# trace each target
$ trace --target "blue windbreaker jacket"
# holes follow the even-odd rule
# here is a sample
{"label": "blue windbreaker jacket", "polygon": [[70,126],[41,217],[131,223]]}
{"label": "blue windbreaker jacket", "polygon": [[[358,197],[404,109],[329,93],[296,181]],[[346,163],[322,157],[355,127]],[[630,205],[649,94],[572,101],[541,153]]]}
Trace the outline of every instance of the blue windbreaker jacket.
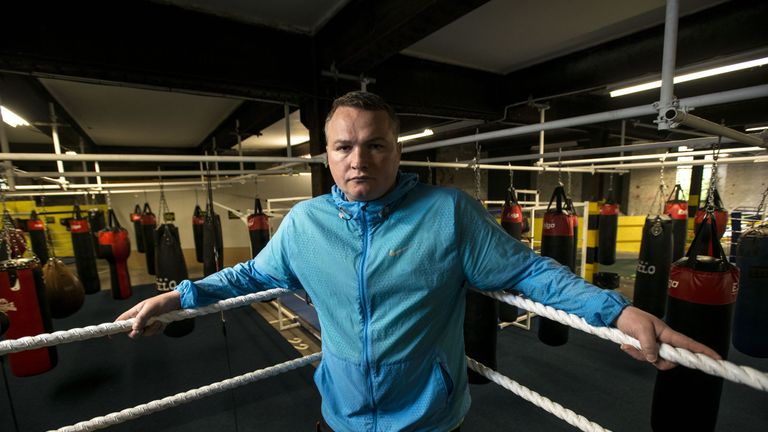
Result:
{"label": "blue windbreaker jacket", "polygon": [[481,290],[515,289],[533,300],[582,316],[592,325],[610,326],[629,302],[619,294],[592,286],[551,259],[538,256],[531,249],[510,237],[478,202],[459,190],[419,184],[415,175],[400,173],[395,190],[376,201],[348,203],[337,186],[328,194],[297,204],[285,218],[275,235],[256,258],[221,271],[194,283],[185,280],[179,286],[183,308],[204,306],[221,299],[277,287],[306,290],[314,301],[322,330],[323,359],[314,377],[322,399],[322,413],[327,422],[336,432],[447,431],[457,427],[470,407],[463,339],[465,296],[468,284]]}

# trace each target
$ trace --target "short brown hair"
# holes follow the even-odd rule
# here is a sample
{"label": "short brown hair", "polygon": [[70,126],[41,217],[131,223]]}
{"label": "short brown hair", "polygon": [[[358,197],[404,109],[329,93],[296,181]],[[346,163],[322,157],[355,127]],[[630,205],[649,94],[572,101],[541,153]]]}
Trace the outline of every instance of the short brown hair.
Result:
{"label": "short brown hair", "polygon": [[335,99],[325,121],[325,129],[327,137],[327,126],[336,110],[340,107],[347,107],[356,108],[368,111],[382,111],[386,112],[389,118],[390,127],[396,141],[399,135],[400,123],[395,111],[382,97],[376,94],[364,91],[353,91]]}

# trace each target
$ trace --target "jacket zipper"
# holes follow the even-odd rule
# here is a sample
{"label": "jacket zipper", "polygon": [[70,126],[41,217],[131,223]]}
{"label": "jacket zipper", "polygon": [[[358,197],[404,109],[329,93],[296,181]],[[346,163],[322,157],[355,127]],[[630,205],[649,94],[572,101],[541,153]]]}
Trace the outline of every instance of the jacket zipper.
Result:
{"label": "jacket zipper", "polygon": [[364,353],[364,357],[367,373],[371,404],[373,411],[373,431],[377,430],[377,413],[372,372],[371,359],[371,349],[369,339],[369,331],[370,311],[367,299],[367,287],[365,275],[365,267],[369,245],[369,236],[366,213],[364,207],[361,211],[361,226],[363,234],[362,254],[360,262],[359,275],[359,284],[360,296],[364,314],[363,341]]}

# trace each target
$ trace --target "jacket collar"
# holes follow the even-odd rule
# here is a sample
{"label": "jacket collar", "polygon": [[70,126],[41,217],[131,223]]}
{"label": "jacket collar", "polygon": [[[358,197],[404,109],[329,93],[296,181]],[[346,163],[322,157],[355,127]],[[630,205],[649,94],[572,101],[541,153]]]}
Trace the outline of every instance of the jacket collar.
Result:
{"label": "jacket collar", "polygon": [[373,221],[386,218],[394,206],[412,189],[418,184],[418,174],[398,172],[395,188],[384,196],[376,200],[368,201],[359,201],[355,202],[347,200],[344,194],[339,187],[333,184],[331,193],[333,200],[339,211],[339,217],[346,220],[355,219],[359,218],[362,211],[366,212]]}

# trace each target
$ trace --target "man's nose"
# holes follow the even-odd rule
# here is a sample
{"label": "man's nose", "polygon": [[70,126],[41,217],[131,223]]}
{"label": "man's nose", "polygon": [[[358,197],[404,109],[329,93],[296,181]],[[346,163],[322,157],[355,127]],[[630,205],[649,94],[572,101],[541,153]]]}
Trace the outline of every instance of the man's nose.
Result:
{"label": "man's nose", "polygon": [[370,155],[368,151],[362,146],[355,146],[352,152],[352,161],[351,166],[355,169],[364,169],[368,167]]}

